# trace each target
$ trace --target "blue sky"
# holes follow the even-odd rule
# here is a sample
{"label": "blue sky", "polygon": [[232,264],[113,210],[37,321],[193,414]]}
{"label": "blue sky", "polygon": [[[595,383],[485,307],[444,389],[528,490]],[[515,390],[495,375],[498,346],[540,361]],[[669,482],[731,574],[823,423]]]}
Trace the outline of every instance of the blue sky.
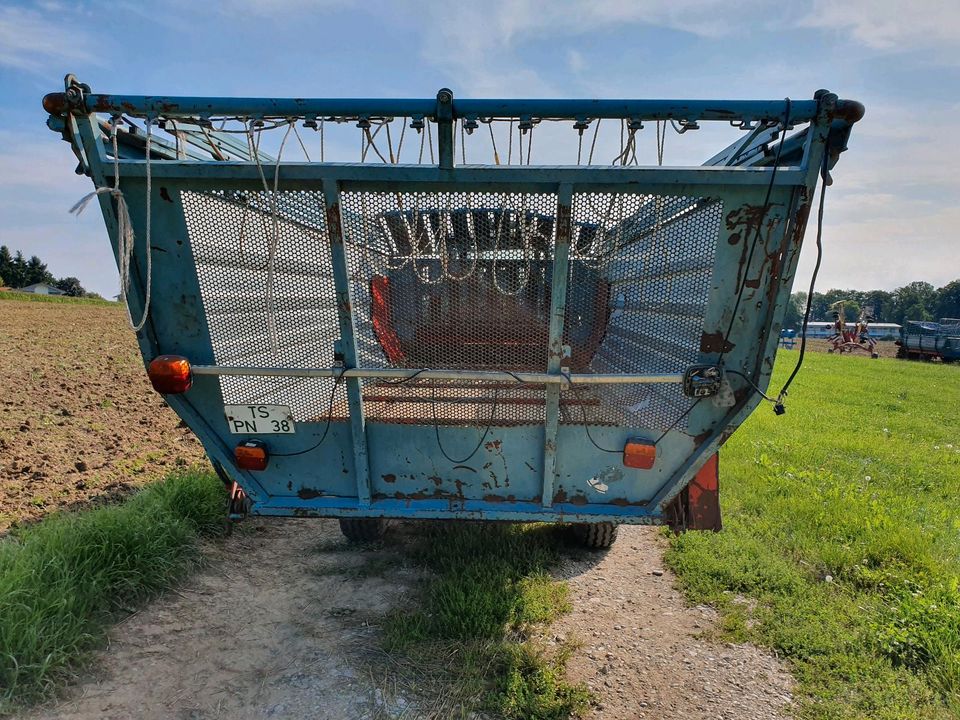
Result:
{"label": "blue sky", "polygon": [[[939,285],[960,277],[957,244],[960,221],[960,152],[950,118],[960,110],[960,3],[932,0],[767,3],[750,0],[647,0],[431,2],[348,2],[344,0],[257,0],[134,2],[0,2],[0,243],[44,258],[55,275],[77,275],[88,288],[109,296],[117,293],[117,275],[99,213],[94,209],[75,219],[66,210],[90,188],[89,179],[73,176],[75,161],[67,146],[45,128],[40,99],[44,93],[62,89],[62,76],[70,71],[101,93],[274,96],[433,96],[440,86],[450,86],[459,97],[569,97],[808,98],[820,87],[863,102],[868,109],[837,169],[827,199],[824,264],[817,287],[893,288],[917,279]],[[720,149],[713,134],[700,132],[668,138],[667,161],[695,163]],[[805,285],[813,265],[812,234],[808,234],[796,290]],[[550,157],[564,137],[547,134],[535,151]],[[647,155],[656,147],[652,131],[639,139]]]}

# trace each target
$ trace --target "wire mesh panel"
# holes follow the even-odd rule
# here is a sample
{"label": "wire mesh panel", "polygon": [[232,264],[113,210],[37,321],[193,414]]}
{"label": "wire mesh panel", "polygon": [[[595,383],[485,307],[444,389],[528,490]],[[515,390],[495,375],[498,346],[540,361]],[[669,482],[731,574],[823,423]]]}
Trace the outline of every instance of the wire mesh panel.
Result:
{"label": "wire mesh panel", "polygon": [[[525,371],[543,371],[546,366],[557,196],[551,194],[437,192],[423,193],[350,191],[341,195],[345,237],[353,292],[359,359],[365,366]],[[543,386],[527,386],[509,382],[410,381],[399,385],[369,380],[363,384],[366,418],[394,422],[480,425],[542,423],[545,417]]]}
{"label": "wire mesh panel", "polygon": [[[576,372],[634,374],[681,373],[698,359],[703,322],[710,293],[723,205],[717,199],[620,193],[576,193],[573,205],[574,235],[572,241],[565,338],[571,347],[571,366]],[[675,423],[682,428],[683,416],[691,404],[678,385],[627,384],[594,386],[562,394],[578,398],[581,412],[572,414],[561,404],[561,417],[564,422],[586,422],[663,430]],[[602,285],[594,289],[577,280],[588,272],[598,273]],[[584,347],[588,335],[591,354],[578,356],[574,348]],[[588,326],[584,318],[594,318]]]}
{"label": "wire mesh panel", "polygon": [[[334,364],[334,342],[340,337],[329,243],[325,227],[322,193],[302,191],[269,192],[236,191],[182,192],[182,201],[216,364],[253,367],[324,368]],[[290,406],[296,421],[319,421],[327,418],[332,402],[334,418],[347,416],[343,387],[338,387],[333,400],[334,380],[327,378],[220,376],[224,404],[277,404]]]}

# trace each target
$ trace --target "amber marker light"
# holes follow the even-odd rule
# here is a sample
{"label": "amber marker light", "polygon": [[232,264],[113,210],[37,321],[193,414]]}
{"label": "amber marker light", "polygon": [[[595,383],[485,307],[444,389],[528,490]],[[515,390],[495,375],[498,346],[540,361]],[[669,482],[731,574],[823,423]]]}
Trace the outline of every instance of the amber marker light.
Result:
{"label": "amber marker light", "polygon": [[652,441],[634,438],[627,441],[624,447],[623,454],[623,464],[627,467],[642,469],[650,469],[654,466],[656,458],[656,445]]}
{"label": "amber marker light", "polygon": [[192,386],[192,375],[190,363],[185,357],[174,355],[160,355],[152,360],[148,367],[148,375],[155,390],[162,394],[180,394],[185,392]]}
{"label": "amber marker light", "polygon": [[235,460],[237,467],[244,470],[261,471],[266,469],[269,457],[265,443],[258,440],[248,440],[242,442],[235,448],[234,453]]}

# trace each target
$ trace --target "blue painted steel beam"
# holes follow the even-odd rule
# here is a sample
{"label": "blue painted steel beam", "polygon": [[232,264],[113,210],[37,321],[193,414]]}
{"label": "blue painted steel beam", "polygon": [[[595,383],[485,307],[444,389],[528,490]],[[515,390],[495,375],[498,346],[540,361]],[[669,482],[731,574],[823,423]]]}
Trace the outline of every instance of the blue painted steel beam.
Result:
{"label": "blue painted steel beam", "polygon": [[[564,355],[563,339],[569,269],[569,255],[572,233],[572,209],[573,189],[568,183],[560,187],[558,192],[556,216],[556,233],[553,268],[549,328],[547,373],[559,375]],[[556,384],[551,384],[546,387],[545,404],[544,448],[542,503],[543,507],[550,507],[553,501],[556,474],[557,438],[559,419],[560,387]]]}
{"label": "blue painted steel beam", "polygon": [[[575,184],[578,190],[600,189],[604,192],[636,193],[642,185],[676,186],[681,185],[696,186],[701,194],[714,191],[702,186],[714,186],[717,193],[730,190],[731,186],[768,186],[770,181],[771,168],[708,167],[672,168],[617,166],[460,166],[451,171],[428,165],[414,165],[283,162],[282,167],[282,184],[284,188],[305,188],[327,179],[339,180],[342,190],[361,189],[394,191],[396,182],[442,185],[456,182],[457,189],[466,191],[479,185],[496,185],[498,189],[538,191],[565,183]],[[214,162],[164,161],[152,163],[151,172],[154,179],[209,180],[219,189],[251,181],[262,187],[260,172],[253,162]],[[805,185],[807,178],[804,167],[779,167],[774,187]],[[145,177],[145,161],[120,160],[120,171],[122,176]],[[272,177],[274,164],[266,163],[261,166],[268,177]]]}
{"label": "blue painted steel beam", "polygon": [[[258,118],[263,117],[411,117],[420,116],[434,118],[438,115],[437,99],[341,99],[192,97],[89,94],[83,99],[86,112],[155,117],[205,117],[220,116]],[[785,100],[689,100],[645,99],[469,99],[452,101],[453,119],[482,117],[583,118],[658,120],[680,119],[708,121],[776,120],[784,118],[786,107]],[[817,111],[817,100],[804,100],[791,103],[790,117],[795,122],[805,122],[815,118]],[[45,99],[45,107],[54,103]]]}
{"label": "blue painted steel beam", "polygon": [[[325,203],[327,232],[330,240],[340,333],[340,346],[343,354],[345,367],[352,368],[357,367],[357,357],[353,303],[343,237],[343,226],[339,193],[336,183],[326,181],[323,186]],[[371,495],[366,430],[363,408],[361,379],[354,377],[345,379],[347,392],[358,497],[361,507],[369,504]]]}
{"label": "blue painted steel beam", "polygon": [[359,507],[353,498],[326,497],[308,500],[295,497],[276,497],[268,502],[254,506],[252,514],[309,517],[396,517],[412,519],[440,519],[560,522],[596,521],[607,518],[631,524],[665,524],[665,519],[659,509],[651,505],[624,506],[595,504],[587,505],[576,505],[569,503],[559,503],[547,508],[528,502],[517,502],[506,504],[476,500],[468,500],[452,503],[447,500],[426,499],[414,501],[387,499],[373,501],[369,506]]}

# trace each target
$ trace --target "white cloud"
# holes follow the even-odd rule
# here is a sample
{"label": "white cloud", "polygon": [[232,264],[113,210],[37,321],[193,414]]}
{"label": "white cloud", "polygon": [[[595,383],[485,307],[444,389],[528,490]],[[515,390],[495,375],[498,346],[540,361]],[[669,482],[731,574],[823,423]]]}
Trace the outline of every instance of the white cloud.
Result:
{"label": "white cloud", "polygon": [[12,6],[2,6],[0,10],[0,65],[31,72],[41,72],[54,63],[83,62],[96,62],[95,56],[83,48],[93,46],[85,40],[85,33],[66,21],[55,22],[36,10]]}
{"label": "white cloud", "polygon": [[901,0],[814,0],[813,7],[808,16],[801,21],[802,26],[848,31],[856,41],[868,47],[880,50],[903,50],[941,48],[957,48],[960,44],[960,4],[952,0],[914,0],[908,3]]}

